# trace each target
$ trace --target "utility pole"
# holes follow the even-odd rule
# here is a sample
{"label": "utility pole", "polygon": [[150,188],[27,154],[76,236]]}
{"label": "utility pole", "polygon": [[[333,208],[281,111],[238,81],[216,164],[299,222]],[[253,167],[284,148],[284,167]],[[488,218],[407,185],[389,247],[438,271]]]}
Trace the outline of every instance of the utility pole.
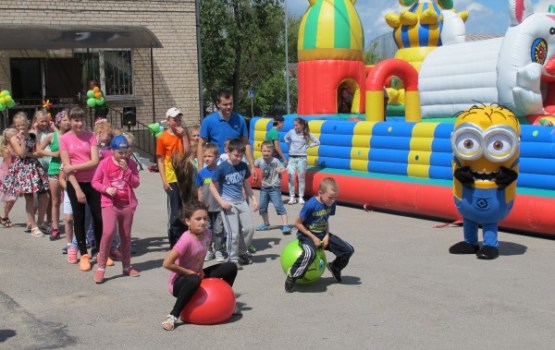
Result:
{"label": "utility pole", "polygon": [[290,114],[290,97],[289,80],[290,82],[289,75],[289,70],[288,63],[289,65],[288,52],[288,21],[287,4],[287,0],[284,0],[284,14],[285,20],[284,18],[285,28],[285,70],[286,92],[286,100],[287,114]]}

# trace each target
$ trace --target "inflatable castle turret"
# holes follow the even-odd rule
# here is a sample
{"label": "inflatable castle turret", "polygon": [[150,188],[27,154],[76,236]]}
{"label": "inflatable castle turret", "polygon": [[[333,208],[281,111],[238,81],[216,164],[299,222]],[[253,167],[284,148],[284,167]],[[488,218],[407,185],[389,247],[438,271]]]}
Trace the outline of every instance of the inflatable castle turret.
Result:
{"label": "inflatable castle turret", "polygon": [[363,113],[365,108],[364,93],[365,66],[364,61],[364,36],[362,24],[354,5],[357,0],[309,0],[310,5],[303,17],[300,26],[298,44],[298,115],[322,115],[338,113],[341,100],[341,93],[345,90],[350,96],[348,113]]}
{"label": "inflatable castle turret", "polygon": [[406,61],[410,63],[418,70],[420,70],[421,63],[428,54],[439,46],[452,43],[464,41],[465,28],[464,23],[468,17],[468,12],[464,11],[460,12],[449,11],[453,8],[453,0],[399,0],[400,5],[410,8],[398,14],[392,13],[386,14],[385,19],[387,23],[393,30],[393,34],[396,44],[399,49],[395,57]]}

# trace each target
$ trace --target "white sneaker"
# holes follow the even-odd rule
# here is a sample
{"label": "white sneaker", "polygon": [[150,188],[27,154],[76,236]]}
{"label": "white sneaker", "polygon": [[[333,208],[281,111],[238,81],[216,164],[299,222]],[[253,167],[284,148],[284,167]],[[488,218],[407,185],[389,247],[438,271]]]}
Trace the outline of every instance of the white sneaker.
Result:
{"label": "white sneaker", "polygon": [[292,205],[297,203],[296,199],[294,198],[296,197],[290,197],[290,198],[288,202],[289,205]]}
{"label": "white sneaker", "polygon": [[303,198],[301,196],[298,201],[299,204],[304,204],[305,202]]}
{"label": "white sneaker", "polygon": [[212,251],[208,250],[205,257],[204,261],[210,261],[214,259],[215,257],[214,253]]}
{"label": "white sneaker", "polygon": [[215,258],[217,262],[224,262],[226,259],[222,253],[223,252],[217,251],[215,253]]}

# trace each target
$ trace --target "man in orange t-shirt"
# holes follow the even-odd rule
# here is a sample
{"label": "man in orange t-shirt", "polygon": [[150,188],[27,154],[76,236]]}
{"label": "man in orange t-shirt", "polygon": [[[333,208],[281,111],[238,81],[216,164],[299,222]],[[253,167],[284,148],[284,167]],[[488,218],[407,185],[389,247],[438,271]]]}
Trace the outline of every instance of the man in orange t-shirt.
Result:
{"label": "man in orange t-shirt", "polygon": [[156,151],[157,163],[164,190],[167,194],[168,202],[168,236],[171,249],[177,241],[183,232],[181,232],[183,226],[179,220],[179,212],[181,205],[181,201],[175,172],[171,160],[172,153],[182,154],[189,151],[190,143],[190,138],[186,129],[181,126],[181,120],[183,115],[178,108],[172,107],[166,111],[167,125],[167,129],[157,138]]}

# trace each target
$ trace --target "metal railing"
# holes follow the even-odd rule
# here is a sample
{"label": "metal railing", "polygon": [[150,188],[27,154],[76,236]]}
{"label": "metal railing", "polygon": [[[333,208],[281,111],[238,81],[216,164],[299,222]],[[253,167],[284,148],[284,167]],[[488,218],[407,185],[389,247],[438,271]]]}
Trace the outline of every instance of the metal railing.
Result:
{"label": "metal railing", "polygon": [[[125,125],[123,122],[123,115],[122,111],[113,108],[109,108],[108,113],[106,117],[113,127],[122,129],[123,131],[131,133],[135,138],[135,148],[139,153],[141,157],[148,158],[151,162],[156,162],[155,152],[156,144],[156,138],[149,130],[147,125],[139,121],[136,122],[136,125]],[[10,125],[11,118],[17,111],[25,111],[31,120],[35,112],[41,108],[42,101],[39,99],[28,99],[26,100],[18,100],[17,106],[12,109],[0,112],[0,132]],[[79,105],[77,100],[65,99],[51,99],[52,106],[49,110],[53,118],[61,109],[69,109],[75,106]],[[86,127],[93,131],[95,120],[95,109],[81,106],[87,111]]]}
{"label": "metal railing", "polygon": [[[137,120],[136,125],[127,125],[123,123],[123,114],[121,111],[110,108],[106,118],[113,127],[120,128],[124,131],[132,134],[135,138],[135,149],[143,156],[150,159],[152,162],[156,162],[156,158],[155,154],[156,148],[156,138],[149,130],[147,125]],[[94,110],[89,108],[89,122],[92,128],[94,125]]]}

